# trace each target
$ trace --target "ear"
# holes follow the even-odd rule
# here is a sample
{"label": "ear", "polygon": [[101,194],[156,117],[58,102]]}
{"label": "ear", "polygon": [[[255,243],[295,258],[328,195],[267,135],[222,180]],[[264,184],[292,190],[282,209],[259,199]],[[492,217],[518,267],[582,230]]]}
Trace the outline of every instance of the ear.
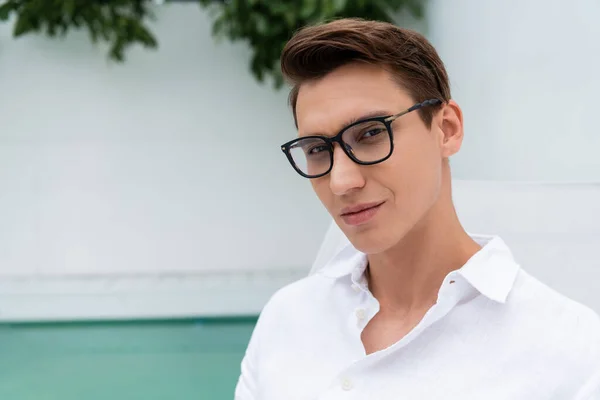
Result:
{"label": "ear", "polygon": [[464,135],[463,126],[463,120],[462,111],[458,105],[454,100],[450,100],[440,111],[437,117],[440,130],[441,130],[440,143],[441,156],[444,158],[448,158],[458,152],[461,148]]}

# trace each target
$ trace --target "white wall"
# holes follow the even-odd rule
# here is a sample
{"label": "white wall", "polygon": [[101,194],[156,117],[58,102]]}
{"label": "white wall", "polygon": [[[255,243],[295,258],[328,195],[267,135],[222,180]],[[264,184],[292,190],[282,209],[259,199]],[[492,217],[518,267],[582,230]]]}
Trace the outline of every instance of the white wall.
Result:
{"label": "white wall", "polygon": [[469,0],[430,0],[428,35],[439,51],[447,66],[453,86],[453,94],[464,110],[467,136],[463,150],[453,161],[455,176],[466,179],[572,181],[600,181],[600,158],[597,150],[600,146],[597,117],[597,95],[600,91],[600,2],[593,0],[579,0],[567,3],[561,0],[515,0],[493,1]]}
{"label": "white wall", "polygon": [[[294,174],[278,147],[295,134],[284,91],[276,92],[255,82],[247,69],[249,51],[244,44],[216,43],[210,35],[210,17],[194,4],[173,4],[158,8],[155,29],[161,46],[157,53],[134,48],[124,66],[107,62],[104,47],[93,48],[85,34],[71,34],[63,42],[39,37],[11,38],[9,23],[0,27],[0,319],[150,316],[256,312],[273,289],[307,272],[329,221],[306,181]],[[464,151],[452,162],[457,177],[479,179],[600,181],[600,158],[594,154],[600,143],[594,129],[593,99],[600,88],[594,72],[600,69],[598,52],[591,51],[599,32],[600,6],[593,0],[581,0],[566,7],[557,1],[501,2],[431,0],[427,23],[409,23],[427,32],[448,65],[456,97],[465,109],[467,136]]]}
{"label": "white wall", "polygon": [[328,222],[307,182],[293,173],[279,147],[296,132],[286,102],[287,94],[256,83],[248,71],[249,50],[244,44],[216,43],[211,36],[211,19],[195,4],[177,4],[157,8],[158,22],[154,28],[161,44],[158,53],[134,48],[124,66],[107,62],[104,48],[93,49],[85,33],[69,35],[63,42],[40,37],[10,38],[10,25],[0,24],[0,320],[124,317],[167,317],[175,315],[255,313],[275,289],[307,272]]}
{"label": "white wall", "polygon": [[10,39],[8,26],[1,26],[0,88],[0,122],[0,180],[2,184],[1,209],[0,271],[6,273],[98,273],[132,271],[181,271],[302,267],[312,260],[309,252],[290,259],[287,255],[296,251],[298,243],[315,249],[319,240],[302,232],[324,229],[325,222],[307,182],[293,174],[279,146],[295,134],[284,91],[277,93],[254,82],[247,69],[248,51],[243,45],[217,44],[210,35],[210,21],[197,5],[161,6],[156,31],[160,41],[160,52],[131,51],[126,66],[108,64],[103,49],[93,49],[85,35],[72,35],[63,43],[37,38]]}

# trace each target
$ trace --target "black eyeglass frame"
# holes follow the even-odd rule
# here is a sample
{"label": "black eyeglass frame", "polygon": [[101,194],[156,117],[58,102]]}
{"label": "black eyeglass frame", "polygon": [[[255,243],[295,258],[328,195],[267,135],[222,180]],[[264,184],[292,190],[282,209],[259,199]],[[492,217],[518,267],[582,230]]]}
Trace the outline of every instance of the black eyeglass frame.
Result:
{"label": "black eyeglass frame", "polygon": [[[388,159],[393,153],[394,148],[393,135],[391,124],[398,118],[409,113],[428,106],[436,106],[442,104],[442,100],[436,99],[429,99],[414,105],[400,113],[389,116],[374,117],[360,120],[353,123],[345,127],[333,137],[318,135],[300,137],[285,143],[281,147],[281,149],[296,172],[302,176],[309,179],[315,179],[327,175],[333,169],[334,143],[338,143],[344,152],[351,160],[360,165],[372,165],[380,163]],[[350,149],[348,149],[342,139],[343,134],[349,129],[356,125],[371,121],[382,122],[386,127],[390,142],[390,151],[386,156],[378,160],[366,162],[356,158]],[[330,156],[330,166],[328,170],[323,173],[316,175],[307,175],[299,169],[294,161],[290,151],[292,146],[298,142],[309,138],[319,139],[323,140],[327,144]]]}

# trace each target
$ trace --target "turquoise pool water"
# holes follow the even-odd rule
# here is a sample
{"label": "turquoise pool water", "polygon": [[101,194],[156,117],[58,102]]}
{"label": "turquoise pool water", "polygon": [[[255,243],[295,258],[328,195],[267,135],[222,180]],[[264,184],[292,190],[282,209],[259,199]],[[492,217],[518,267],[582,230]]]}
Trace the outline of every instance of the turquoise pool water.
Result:
{"label": "turquoise pool water", "polygon": [[216,400],[231,399],[239,373],[239,366],[256,320],[249,318],[173,321],[0,325],[0,399],[15,400],[74,400],[167,399],[171,400],[204,399]]}

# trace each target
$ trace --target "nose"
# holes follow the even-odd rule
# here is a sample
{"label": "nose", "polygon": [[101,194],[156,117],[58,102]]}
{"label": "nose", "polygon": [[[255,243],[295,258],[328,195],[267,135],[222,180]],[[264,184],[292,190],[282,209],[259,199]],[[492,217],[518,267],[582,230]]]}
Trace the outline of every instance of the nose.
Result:
{"label": "nose", "polygon": [[364,188],[365,180],[361,170],[362,166],[356,163],[348,157],[340,146],[334,146],[334,160],[332,168],[330,172],[330,189],[334,195],[341,196],[357,189]]}

